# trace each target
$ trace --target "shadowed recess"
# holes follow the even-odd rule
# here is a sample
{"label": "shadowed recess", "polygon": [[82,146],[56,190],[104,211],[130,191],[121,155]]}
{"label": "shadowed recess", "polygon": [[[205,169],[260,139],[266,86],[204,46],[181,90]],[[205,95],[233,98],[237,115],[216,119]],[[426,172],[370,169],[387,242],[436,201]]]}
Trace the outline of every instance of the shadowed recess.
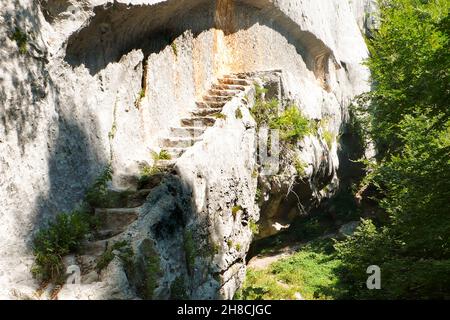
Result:
{"label": "shadowed recess", "polygon": [[[327,72],[328,60],[333,57],[331,50],[319,39],[309,32],[302,30],[294,21],[268,0],[244,0],[240,1],[222,0],[215,1],[195,0],[171,0],[152,5],[130,5],[115,3],[93,8],[95,15],[84,28],[80,30],[69,38],[65,60],[73,66],[85,65],[89,70],[91,75],[95,75],[110,63],[119,61],[121,57],[134,49],[141,49],[147,57],[150,53],[158,53],[166,47],[187,30],[191,30],[195,37],[205,30],[220,29],[227,35],[250,28],[256,24],[264,25],[280,33],[296,48],[298,54],[302,56],[309,70],[313,71],[317,78],[324,79]],[[248,10],[253,13],[253,18],[241,20],[241,10]]]}

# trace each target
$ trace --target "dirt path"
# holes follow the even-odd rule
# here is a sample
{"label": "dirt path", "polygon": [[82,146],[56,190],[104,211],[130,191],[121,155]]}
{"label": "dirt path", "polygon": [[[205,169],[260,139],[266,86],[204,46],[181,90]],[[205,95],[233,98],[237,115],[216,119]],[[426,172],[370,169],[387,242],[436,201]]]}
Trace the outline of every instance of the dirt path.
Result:
{"label": "dirt path", "polygon": [[[259,254],[250,259],[250,260],[247,264],[247,268],[255,270],[263,270],[269,267],[273,263],[279,260],[290,257],[300,250],[304,246],[310,242],[300,242],[284,246],[285,247],[275,249],[272,251]],[[331,238],[336,237],[336,234],[328,234],[321,237],[318,239],[327,239]]]}
{"label": "dirt path", "polygon": [[300,248],[307,243],[299,243],[297,244],[291,245],[272,251],[272,252],[260,254],[251,258],[247,265],[248,268],[256,270],[262,270],[267,268],[273,263],[281,259],[291,256],[297,252]]}

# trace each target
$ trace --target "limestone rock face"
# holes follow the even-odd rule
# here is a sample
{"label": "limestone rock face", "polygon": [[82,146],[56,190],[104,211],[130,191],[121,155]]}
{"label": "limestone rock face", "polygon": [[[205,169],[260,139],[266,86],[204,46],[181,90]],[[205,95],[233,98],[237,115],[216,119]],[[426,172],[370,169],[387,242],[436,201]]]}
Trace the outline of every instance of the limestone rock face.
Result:
{"label": "limestone rock face", "polygon": [[[219,0],[215,1],[197,0],[2,0],[0,9],[0,297],[15,299],[35,298],[38,285],[29,272],[33,262],[31,243],[34,233],[59,213],[73,210],[104,166],[110,162],[115,174],[110,188],[118,190],[132,188],[143,164],[154,164],[149,152],[161,150],[160,141],[178,127],[217,80],[227,74],[272,74],[275,69],[282,85],[281,98],[297,104],[305,115],[314,120],[326,119],[326,131],[337,138],[348,117],[347,107],[355,96],[369,89],[367,69],[360,64],[368,55],[359,27],[367,1],[327,0]],[[259,209],[255,201],[258,179],[254,174],[257,132],[249,110],[253,102],[251,89],[243,96],[235,97],[222,108],[223,116],[205,131],[201,141],[189,148],[176,161],[175,176],[171,176],[151,191],[136,217],[117,237],[129,242],[135,254],[133,262],[141,272],[130,272],[116,257],[101,274],[87,273],[81,286],[64,286],[58,294],[61,299],[98,299],[169,298],[175,290],[175,282],[191,298],[231,298],[244,279],[246,254],[253,237],[250,225],[261,219],[261,236],[270,235],[289,223],[290,218],[298,212],[298,202],[316,203],[333,192],[339,182],[337,177],[339,142],[335,139],[327,144],[323,133],[305,138],[296,152],[306,165],[304,183],[299,185],[292,168],[259,183],[265,183],[265,203]],[[151,294],[142,287],[149,256],[159,256],[161,270]],[[243,116],[236,117],[238,108]],[[193,248],[185,247],[192,242]]]}

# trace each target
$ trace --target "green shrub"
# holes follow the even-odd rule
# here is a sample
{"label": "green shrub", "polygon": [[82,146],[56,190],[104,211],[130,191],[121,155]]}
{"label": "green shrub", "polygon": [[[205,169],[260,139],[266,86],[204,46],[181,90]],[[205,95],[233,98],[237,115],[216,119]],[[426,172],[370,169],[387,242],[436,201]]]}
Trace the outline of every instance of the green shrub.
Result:
{"label": "green shrub", "polygon": [[160,265],[160,261],[159,256],[155,253],[155,254],[150,256],[147,261],[146,278],[145,284],[146,286],[146,298],[148,299],[152,299],[154,290],[156,289],[158,285],[158,281],[161,275],[162,271]]}
{"label": "green shrub", "polygon": [[42,281],[51,281],[57,283],[63,283],[65,271],[62,258],[68,254],[78,252],[82,246],[82,242],[85,238],[89,231],[91,215],[83,212],[76,211],[71,213],[64,213],[57,215],[55,221],[50,223],[49,225],[38,232],[33,241],[33,250],[35,257],[35,263],[32,270],[33,275],[38,279]]}
{"label": "green shrub", "polygon": [[145,299],[153,299],[155,290],[158,286],[159,279],[163,276],[163,270],[161,269],[160,258],[158,253],[153,242],[149,239],[145,239],[140,245],[139,250],[143,257],[143,270],[139,270],[141,274],[143,272],[143,278],[142,284],[139,289],[141,296]]}
{"label": "green shrub", "polygon": [[257,203],[262,199],[263,195],[261,189],[258,187],[257,187],[255,195],[255,202],[257,202]]}
{"label": "green shrub", "polygon": [[338,299],[345,294],[345,290],[340,284],[338,271],[341,263],[339,259],[333,251],[329,241],[317,241],[303,247],[296,253],[290,257],[277,261],[264,270],[257,270],[248,269],[245,282],[242,288],[237,294],[235,298],[245,300],[290,300],[294,299],[297,292],[301,294],[303,298],[308,300],[315,299]]}
{"label": "green shrub", "polygon": [[187,300],[188,296],[185,284],[185,279],[183,276],[179,276],[175,278],[170,287],[170,299],[173,300]]}
{"label": "green shrub", "polygon": [[186,230],[184,234],[184,247],[186,263],[188,271],[191,272],[193,271],[195,264],[196,253],[195,244],[192,233],[190,230]]}
{"label": "green shrub", "polygon": [[167,150],[162,150],[158,153],[153,151],[152,154],[152,159],[155,161],[153,162],[157,162],[161,160],[171,160],[171,156]]}
{"label": "green shrub", "polygon": [[[279,113],[280,104],[278,100],[274,99],[267,101],[263,98],[263,93],[267,92],[267,90],[261,87],[255,86],[257,91],[255,104],[250,111],[257,124],[258,128],[265,127],[273,130],[275,129],[279,130],[280,138],[284,151],[280,152],[282,157],[292,154],[292,152],[286,152],[294,149],[296,143],[302,140],[307,135],[311,134],[313,131],[313,126],[310,120],[303,116],[297,106],[293,105],[289,106],[280,114]],[[295,167],[299,164],[296,159],[288,159],[288,161],[294,162]]]}
{"label": "green shrub", "polygon": [[279,106],[279,101],[275,99],[270,100],[272,101],[267,102],[258,98],[257,98],[254,105],[250,110],[252,116],[255,120],[257,124],[258,128],[263,127],[268,127],[270,128],[273,121],[277,118]]}
{"label": "green shrub", "polygon": [[253,235],[257,235],[259,232],[259,226],[255,220],[251,219],[249,221],[249,227]]}
{"label": "green shrub", "polygon": [[15,41],[19,49],[19,51],[22,55],[23,54],[27,53],[28,49],[27,46],[28,38],[27,34],[20,29],[21,28],[16,27],[14,32],[10,37],[11,40]]}
{"label": "green shrub", "polygon": [[332,146],[336,138],[334,134],[327,130],[326,129],[323,133],[323,137],[327,145],[329,150],[333,149],[332,148]]}
{"label": "green shrub", "polygon": [[168,151],[166,150],[161,150],[159,154],[159,159],[162,160],[171,160],[172,158],[172,157]]}
{"label": "green shrub", "polygon": [[277,118],[273,120],[271,127],[280,130],[280,140],[290,143],[295,143],[303,139],[307,135],[311,133],[310,126],[310,121],[302,115],[297,106],[294,105],[289,107]]}
{"label": "green shrub", "polygon": [[306,171],[307,163],[303,161],[298,157],[296,157],[294,161],[294,165],[297,173],[299,177],[303,177],[306,175]]}
{"label": "green shrub", "polygon": [[[382,24],[368,44],[371,54],[367,62],[374,85],[371,92],[361,97],[361,111],[365,111],[365,128],[377,148],[377,164],[367,162],[367,168],[370,173],[363,182],[371,184],[372,189],[376,190],[375,199],[388,218],[376,225],[370,221],[365,221],[351,237],[336,245],[343,262],[343,280],[351,288],[349,298],[372,299],[450,299],[450,293],[450,267],[450,222],[449,218],[450,180],[450,115],[449,100],[450,31],[449,0],[426,1],[406,0],[394,0],[380,3],[379,13]],[[366,270],[369,265],[378,265],[381,270],[382,283],[381,290],[369,290],[365,289]]]}
{"label": "green shrub", "polygon": [[87,190],[85,200],[91,207],[95,208],[108,207],[109,203],[108,190],[107,185],[110,180],[111,182],[113,172],[111,167],[112,166],[108,165],[99,176],[95,181],[93,185]]}
{"label": "green shrub", "polygon": [[140,189],[146,185],[149,181],[151,177],[157,174],[161,173],[161,171],[158,167],[157,165],[150,166],[146,165],[141,171],[141,174],[138,181],[138,188]]}
{"label": "green shrub", "polygon": [[128,271],[132,271],[130,269],[133,263],[132,259],[134,254],[132,249],[129,245],[127,241],[120,241],[115,243],[102,254],[99,258],[97,262],[96,267],[97,272],[99,272],[108,266],[113,259],[117,255],[113,252],[118,251],[119,253],[117,256],[121,259],[125,266]]}

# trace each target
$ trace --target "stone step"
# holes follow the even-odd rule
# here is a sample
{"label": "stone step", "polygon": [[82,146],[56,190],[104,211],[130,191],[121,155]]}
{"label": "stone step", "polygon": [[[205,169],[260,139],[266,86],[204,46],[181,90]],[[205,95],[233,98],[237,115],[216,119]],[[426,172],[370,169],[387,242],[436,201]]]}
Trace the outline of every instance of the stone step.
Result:
{"label": "stone step", "polygon": [[212,87],[212,89],[219,90],[230,90],[245,91],[245,86],[239,85],[221,84],[213,84]]}
{"label": "stone step", "polygon": [[146,181],[141,181],[138,186],[139,190],[151,190],[158,186],[161,183],[165,176],[165,173],[155,173],[144,179]]}
{"label": "stone step", "polygon": [[222,96],[231,97],[235,96],[241,92],[242,91],[237,90],[233,90],[215,89],[211,89],[207,92],[211,95],[216,96]]}
{"label": "stone step", "polygon": [[197,142],[201,140],[202,139],[184,138],[173,138],[169,137],[162,140],[161,143],[164,147],[173,148],[186,148],[190,147]]}
{"label": "stone step", "polygon": [[166,148],[165,150],[171,155],[173,159],[179,158],[186,150],[186,148]]}
{"label": "stone step", "polygon": [[128,196],[128,200],[127,203],[129,208],[136,208],[142,206],[145,202],[147,197],[150,193],[153,190],[149,189],[142,189],[138,190],[134,193]]}
{"label": "stone step", "polygon": [[209,101],[207,102],[198,102],[196,103],[198,107],[198,108],[202,109],[203,108],[222,108],[226,103],[225,101],[223,102]]}
{"label": "stone step", "polygon": [[181,119],[182,126],[189,127],[198,127],[213,126],[216,120],[214,117],[190,117],[192,118],[187,118]]}
{"label": "stone step", "polygon": [[214,115],[220,113],[222,110],[222,108],[203,108],[192,112],[193,115],[196,116],[205,116]]}
{"label": "stone step", "polygon": [[139,213],[139,208],[121,208],[103,209],[97,208],[99,209],[95,209],[95,215],[99,217],[102,224],[102,231],[110,230],[119,233],[124,232],[128,225],[135,221],[138,217]]}
{"label": "stone step", "polygon": [[207,95],[203,97],[204,102],[208,103],[211,102],[223,102],[225,103],[229,101],[234,97],[232,96],[227,96]]}
{"label": "stone step", "polygon": [[174,167],[176,163],[176,160],[159,160],[157,163],[157,167],[163,169],[169,169]]}
{"label": "stone step", "polygon": [[[92,255],[82,254],[84,255],[79,255],[76,257],[77,263],[80,267],[82,271],[82,273],[84,273],[88,270],[94,270],[98,256],[96,255]],[[106,250],[106,243],[104,249],[102,250]]]}
{"label": "stone step", "polygon": [[201,136],[204,132],[206,128],[190,127],[173,127],[169,130],[171,130],[171,135],[175,137],[193,138],[197,138]]}
{"label": "stone step", "polygon": [[101,229],[103,230],[99,230],[96,234],[96,239],[103,240],[111,238],[123,232],[122,230],[112,229]]}
{"label": "stone step", "polygon": [[247,77],[249,77],[245,74],[240,73],[242,74],[237,73],[239,74],[224,75],[223,78],[232,79],[247,79],[248,81]]}
{"label": "stone step", "polygon": [[101,255],[107,250],[109,242],[108,240],[100,240],[96,241],[87,241],[83,243],[82,247],[83,251],[83,255],[92,256],[99,256]]}
{"label": "stone step", "polygon": [[244,79],[228,78],[223,78],[218,80],[220,84],[233,85],[248,86],[252,84],[248,81]]}

